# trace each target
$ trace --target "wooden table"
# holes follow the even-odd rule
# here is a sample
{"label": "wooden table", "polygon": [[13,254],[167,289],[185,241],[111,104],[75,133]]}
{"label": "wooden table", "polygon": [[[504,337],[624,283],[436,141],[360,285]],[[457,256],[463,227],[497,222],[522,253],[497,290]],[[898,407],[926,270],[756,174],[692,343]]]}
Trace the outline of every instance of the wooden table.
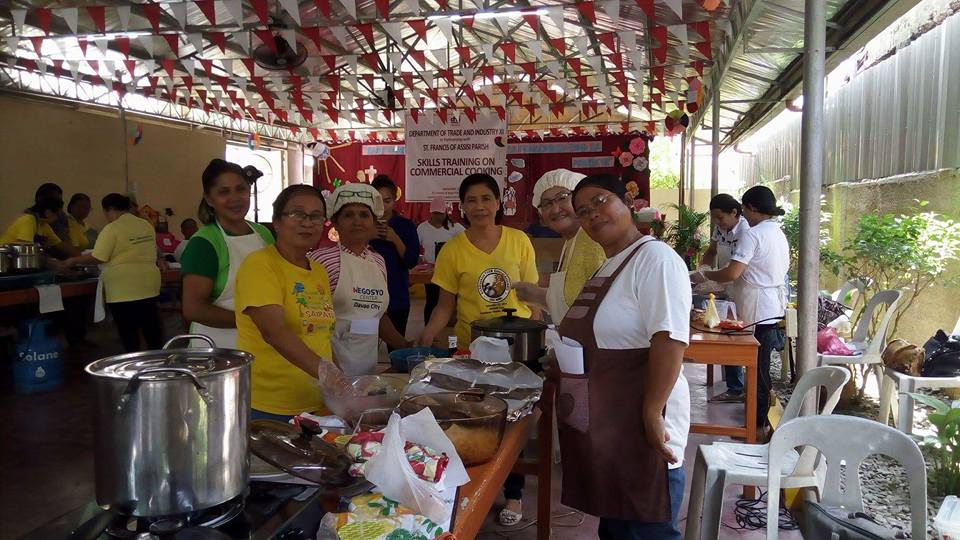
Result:
{"label": "wooden table", "polygon": [[[537,476],[537,540],[546,540],[550,537],[552,463],[553,411],[555,387],[545,382],[543,398],[532,414],[516,422],[508,424],[498,452],[489,462],[466,469],[471,480],[459,488],[455,506],[452,532],[458,540],[470,540],[476,537],[498,495],[502,491],[507,475],[512,472]],[[537,460],[518,460],[520,453],[527,444],[534,427],[538,429]]]}
{"label": "wooden table", "polygon": [[[28,288],[0,291],[0,307],[5,307],[35,303],[39,301],[38,291],[33,287]],[[97,287],[97,279],[88,279],[79,281],[60,283],[61,295],[64,298],[89,295],[95,295]],[[172,285],[179,284],[181,278],[179,269],[170,269],[161,272],[161,281],[163,285]]]}
{"label": "wooden table", "polygon": [[705,332],[703,327],[693,324],[691,328],[690,344],[684,354],[684,362],[708,365],[708,372],[712,370],[714,365],[735,366],[744,367],[746,372],[745,391],[745,426],[737,426],[691,423],[690,431],[696,433],[722,435],[744,439],[749,444],[757,441],[756,430],[758,365],[757,358],[759,343],[752,335],[724,335]]}

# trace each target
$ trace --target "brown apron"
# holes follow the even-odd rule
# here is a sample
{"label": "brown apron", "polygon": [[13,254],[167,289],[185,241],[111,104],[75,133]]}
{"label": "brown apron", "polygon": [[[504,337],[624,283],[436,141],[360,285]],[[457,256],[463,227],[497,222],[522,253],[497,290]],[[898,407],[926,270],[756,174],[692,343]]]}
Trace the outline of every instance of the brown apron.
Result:
{"label": "brown apron", "polygon": [[588,281],[560,324],[559,333],[583,345],[585,375],[561,374],[557,412],[562,461],[562,503],[591,515],[608,518],[649,522],[664,522],[672,520],[668,480],[668,464],[647,442],[641,417],[649,349],[599,349],[594,332],[594,321],[599,307],[624,267],[648,241],[635,248],[610,277],[593,277]]}

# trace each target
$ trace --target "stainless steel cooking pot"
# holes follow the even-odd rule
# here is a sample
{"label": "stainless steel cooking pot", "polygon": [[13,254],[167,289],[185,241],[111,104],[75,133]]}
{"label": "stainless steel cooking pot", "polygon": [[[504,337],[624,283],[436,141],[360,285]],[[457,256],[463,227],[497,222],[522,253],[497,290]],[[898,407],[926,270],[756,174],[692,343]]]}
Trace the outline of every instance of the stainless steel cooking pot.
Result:
{"label": "stainless steel cooking pot", "polygon": [[[185,335],[169,340],[164,349],[124,354],[95,361],[85,368],[95,379],[96,401],[95,418],[95,470],[97,503],[127,514],[142,517],[177,515],[215,506],[241,494],[247,486],[249,469],[250,373],[251,354],[235,350],[214,348],[214,342],[205,336]],[[208,342],[211,348],[172,348],[173,343],[199,339]]]}
{"label": "stainless steel cooking pot", "polygon": [[38,271],[44,269],[46,261],[46,257],[41,246],[33,243],[23,242],[17,242],[4,245],[12,251],[12,271]]}
{"label": "stainless steel cooking pot", "polygon": [[13,270],[14,252],[9,246],[0,244],[0,275],[11,273]]}
{"label": "stainless steel cooking pot", "polygon": [[501,338],[507,340],[509,345],[511,358],[515,361],[530,364],[536,364],[543,353],[545,345],[545,332],[548,326],[543,322],[515,316],[515,309],[504,308],[505,316],[477,321],[471,323],[471,341],[481,336]]}

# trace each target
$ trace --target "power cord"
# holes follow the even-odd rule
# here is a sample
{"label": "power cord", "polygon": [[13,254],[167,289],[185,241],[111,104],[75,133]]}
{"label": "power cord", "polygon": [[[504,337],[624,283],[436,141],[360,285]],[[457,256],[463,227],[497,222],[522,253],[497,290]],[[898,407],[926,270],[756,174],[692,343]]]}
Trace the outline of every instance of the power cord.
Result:
{"label": "power cord", "polygon": [[[562,528],[575,528],[581,526],[584,522],[584,513],[574,510],[563,513],[551,515],[551,527]],[[537,524],[538,520],[534,519],[525,523],[521,526],[501,529],[490,529],[482,530],[477,534],[493,534],[503,538],[511,538],[513,534],[527,529]],[[567,523],[558,523],[556,520],[571,516],[576,516],[575,522]]]}
{"label": "power cord", "polygon": [[753,331],[746,331],[755,326],[773,321],[778,321],[783,320],[786,318],[782,316],[780,317],[774,317],[757,321],[737,330],[731,330],[715,331],[707,329],[696,328],[697,333],[703,333],[732,336],[739,335],[753,335]]}
{"label": "power cord", "polygon": [[[760,496],[755,499],[742,499],[735,502],[735,516],[737,523],[736,527],[723,523],[724,526],[733,530],[750,530],[765,529],[767,524],[767,504],[765,498],[768,493],[758,489]],[[778,529],[783,530],[797,530],[799,525],[785,505],[781,496],[781,503],[778,516]]]}

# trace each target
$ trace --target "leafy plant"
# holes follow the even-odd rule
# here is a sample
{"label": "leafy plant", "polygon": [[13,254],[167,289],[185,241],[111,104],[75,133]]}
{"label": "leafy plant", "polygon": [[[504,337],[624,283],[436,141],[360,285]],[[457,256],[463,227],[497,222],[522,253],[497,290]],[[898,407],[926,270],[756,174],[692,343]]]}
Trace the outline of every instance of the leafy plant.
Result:
{"label": "leafy plant", "polygon": [[650,152],[649,157],[650,179],[650,189],[676,189],[679,185],[679,146],[675,145],[669,137],[656,137],[649,144]]}
{"label": "leafy plant", "polygon": [[[800,216],[799,207],[786,202],[781,202],[781,206],[786,209],[786,214],[780,219],[783,231],[788,240],[790,252],[790,279],[794,284],[797,278],[800,240]],[[824,199],[821,197],[821,207],[819,221],[820,262],[826,266],[835,274],[839,274],[841,263],[836,253],[829,248],[831,238],[829,228],[829,224],[832,217],[831,213],[823,211]]]}
{"label": "leafy plant", "polygon": [[928,420],[936,429],[936,436],[928,436],[919,442],[932,451],[933,459],[933,468],[930,475],[930,480],[934,491],[940,495],[960,494],[960,408],[954,408],[950,404],[935,397],[923,394],[912,393],[908,394],[918,402],[933,408],[933,412],[928,414]]}
{"label": "leafy plant", "polygon": [[913,214],[864,215],[859,220],[855,234],[845,244],[841,253],[835,257],[836,265],[846,276],[863,279],[868,284],[865,297],[869,298],[881,290],[895,289],[903,291],[903,299],[889,329],[889,335],[895,336],[900,321],[925,291],[937,283],[954,284],[956,279],[943,281],[950,264],[960,259],[960,222],[934,212],[923,212],[926,202],[917,201],[918,206]]}
{"label": "leafy plant", "polygon": [[699,212],[685,205],[672,204],[668,206],[678,212],[678,220],[667,225],[663,235],[663,240],[670,244],[685,261],[690,269],[695,269],[700,252],[704,249],[703,234],[703,227],[708,221],[710,215],[706,212]]}

